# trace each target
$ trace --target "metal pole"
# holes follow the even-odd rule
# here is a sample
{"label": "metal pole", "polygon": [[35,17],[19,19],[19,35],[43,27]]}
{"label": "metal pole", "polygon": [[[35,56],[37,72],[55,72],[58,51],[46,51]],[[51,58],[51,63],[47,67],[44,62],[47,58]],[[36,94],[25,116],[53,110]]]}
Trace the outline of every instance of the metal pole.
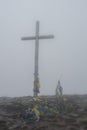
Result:
{"label": "metal pole", "polygon": [[[39,52],[39,21],[37,21],[36,24],[36,35],[35,48],[35,68],[34,81],[34,90],[37,90],[36,89],[36,83],[38,79],[38,66]],[[34,96],[37,96],[37,92],[35,91],[34,92]]]}

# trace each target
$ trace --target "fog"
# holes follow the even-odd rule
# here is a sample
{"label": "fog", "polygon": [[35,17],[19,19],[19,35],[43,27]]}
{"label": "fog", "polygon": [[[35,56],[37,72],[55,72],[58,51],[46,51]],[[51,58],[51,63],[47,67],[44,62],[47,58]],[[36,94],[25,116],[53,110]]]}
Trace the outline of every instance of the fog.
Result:
{"label": "fog", "polygon": [[39,20],[40,22],[40,35],[54,34],[55,39],[49,40],[40,40],[39,51],[39,76],[41,85],[40,92],[41,95],[50,95],[55,94],[55,89],[59,78],[65,94],[83,94],[87,93],[87,0],[0,0],[0,96],[24,96],[33,95],[34,68],[34,61],[35,41],[21,41],[21,37],[26,36],[30,36],[35,35],[35,31],[36,21]]}

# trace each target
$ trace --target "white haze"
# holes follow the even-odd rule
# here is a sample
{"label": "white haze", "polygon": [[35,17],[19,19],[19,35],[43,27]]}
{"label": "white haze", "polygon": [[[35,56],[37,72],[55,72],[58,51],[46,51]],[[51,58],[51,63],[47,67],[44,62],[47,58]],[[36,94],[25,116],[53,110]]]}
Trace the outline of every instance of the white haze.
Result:
{"label": "white haze", "polygon": [[34,41],[21,41],[21,36],[30,36],[35,35],[35,25],[37,20],[41,21],[40,22],[40,34],[55,34],[55,39],[49,40],[44,40],[40,41],[39,62],[39,74],[41,85],[41,89],[40,87],[41,94],[50,95],[55,93],[55,89],[59,78],[61,80],[61,84],[64,90],[64,94],[83,94],[87,93],[87,0],[0,0],[0,96],[22,96],[33,95],[33,90],[32,92],[33,87],[34,71],[34,48],[35,46]]}

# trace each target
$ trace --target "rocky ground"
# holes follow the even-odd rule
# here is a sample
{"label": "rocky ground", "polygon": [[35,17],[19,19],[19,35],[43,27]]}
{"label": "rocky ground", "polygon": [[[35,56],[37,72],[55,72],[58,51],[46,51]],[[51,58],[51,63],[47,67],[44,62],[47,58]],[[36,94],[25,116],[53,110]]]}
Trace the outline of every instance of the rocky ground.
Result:
{"label": "rocky ground", "polygon": [[[32,97],[27,97],[13,98],[1,97],[0,100],[0,130],[87,130],[87,95],[74,95],[72,96],[68,95],[67,98],[68,99],[67,104],[71,105],[73,109],[72,110],[68,110],[63,113],[56,115],[52,115],[50,118],[46,117],[47,116],[41,118],[38,122],[36,121],[29,123],[24,122],[22,118],[21,118],[19,113],[23,110],[27,109],[32,103]],[[55,100],[55,97],[49,96],[45,97],[40,97],[48,100],[49,103],[51,100]],[[77,109],[76,107],[77,105]]]}

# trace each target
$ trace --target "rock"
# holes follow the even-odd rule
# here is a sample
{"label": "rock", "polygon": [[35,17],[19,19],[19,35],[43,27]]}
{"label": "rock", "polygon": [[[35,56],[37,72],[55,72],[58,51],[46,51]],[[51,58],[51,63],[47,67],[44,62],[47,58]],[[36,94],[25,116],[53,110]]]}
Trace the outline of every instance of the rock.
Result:
{"label": "rock", "polygon": [[0,120],[0,130],[8,130],[8,128],[6,122],[7,121]]}
{"label": "rock", "polygon": [[87,118],[82,118],[78,119],[79,124],[82,125],[87,126]]}
{"label": "rock", "polygon": [[20,125],[15,125],[17,124],[14,125],[10,127],[9,126],[9,130],[11,130],[15,129],[20,128]]}
{"label": "rock", "polygon": [[69,116],[73,118],[77,118],[79,115],[75,113],[70,113]]}
{"label": "rock", "polygon": [[66,130],[79,130],[81,129],[74,126],[68,126]]}
{"label": "rock", "polygon": [[76,118],[72,118],[68,116],[63,116],[64,119],[66,123],[70,123],[71,124],[76,122]]}

